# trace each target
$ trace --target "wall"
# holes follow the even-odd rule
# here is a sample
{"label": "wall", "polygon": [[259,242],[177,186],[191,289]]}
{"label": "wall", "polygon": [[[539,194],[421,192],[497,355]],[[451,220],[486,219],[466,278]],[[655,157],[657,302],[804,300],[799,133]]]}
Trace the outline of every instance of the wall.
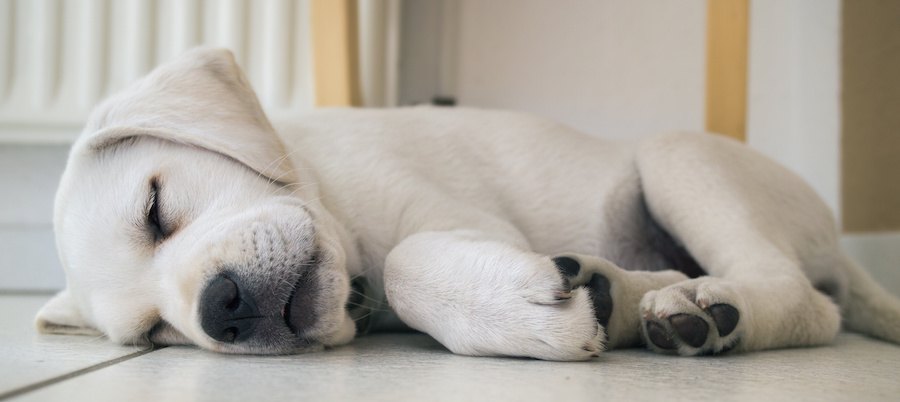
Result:
{"label": "wall", "polygon": [[783,164],[804,178],[826,202],[836,214],[840,215],[840,103],[840,0],[751,0],[748,88],[747,143]]}
{"label": "wall", "polygon": [[0,212],[0,292],[12,289],[25,290],[60,289],[65,282],[56,254],[52,229],[52,215],[53,199],[58,181],[64,167],[68,149],[67,145],[20,145],[0,144]]}
{"label": "wall", "polygon": [[515,109],[528,111],[563,121],[586,132],[611,138],[632,138],[675,129],[700,130],[704,126],[705,34],[705,0],[665,1],[570,0],[549,2],[538,0],[462,0],[459,5],[457,47],[456,96],[461,105]]}
{"label": "wall", "polygon": [[900,2],[891,0],[854,0],[844,2],[842,13],[842,78],[843,84],[842,111],[843,119],[841,149],[842,163],[842,176],[843,222],[845,230],[852,232],[900,231]]}
{"label": "wall", "polygon": [[842,38],[841,79],[843,84],[841,102],[842,126],[841,149],[841,183],[843,227],[847,233],[842,241],[850,254],[873,272],[884,286],[900,291],[900,23],[900,1],[854,0],[843,2],[841,34]]}

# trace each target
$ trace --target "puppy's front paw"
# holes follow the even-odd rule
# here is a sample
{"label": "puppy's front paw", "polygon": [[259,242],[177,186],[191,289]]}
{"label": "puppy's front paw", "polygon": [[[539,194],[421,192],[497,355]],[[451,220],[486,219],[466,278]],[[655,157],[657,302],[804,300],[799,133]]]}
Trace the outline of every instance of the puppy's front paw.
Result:
{"label": "puppy's front paw", "polygon": [[[596,322],[591,291],[582,286],[575,287],[565,268],[545,256],[523,251],[507,244],[488,241],[473,241],[459,234],[422,233],[407,239],[387,257],[385,273],[385,291],[392,308],[408,326],[427,332],[454,353],[479,356],[517,356],[551,360],[585,360],[597,355],[603,348],[606,337],[605,329]],[[440,250],[441,264],[435,263],[433,250]]]}
{"label": "puppy's front paw", "polygon": [[[603,350],[606,337],[605,328],[599,323],[594,313],[598,310],[596,306],[599,292],[588,290],[583,286],[573,287],[573,282],[578,276],[580,267],[577,261],[563,257],[552,260],[552,264],[548,264],[546,259],[532,266],[533,270],[526,275],[520,276],[520,285],[516,286],[517,292],[529,305],[502,309],[521,314],[517,324],[510,327],[524,327],[529,335],[518,345],[525,351],[524,355],[550,360],[583,360],[596,356]],[[611,300],[606,304],[611,310]],[[606,288],[608,297],[608,280]]]}
{"label": "puppy's front paw", "polygon": [[739,345],[743,334],[743,323],[747,321],[741,319],[742,304],[736,292],[722,279],[706,277],[681,282],[656,291],[650,291],[643,297],[640,307],[642,318],[642,335],[647,346],[652,350],[663,353],[676,353],[683,356],[689,356],[724,353]]}

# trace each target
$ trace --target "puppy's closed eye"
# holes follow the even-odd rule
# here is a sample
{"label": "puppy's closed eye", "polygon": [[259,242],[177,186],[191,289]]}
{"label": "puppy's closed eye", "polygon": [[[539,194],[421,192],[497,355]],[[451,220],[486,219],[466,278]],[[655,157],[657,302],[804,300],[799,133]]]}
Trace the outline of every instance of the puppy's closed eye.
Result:
{"label": "puppy's closed eye", "polygon": [[150,188],[147,205],[146,220],[148,229],[153,236],[154,242],[160,242],[165,240],[171,232],[167,226],[165,221],[162,216],[160,207],[161,201],[161,189],[158,178],[155,177],[150,180]]}

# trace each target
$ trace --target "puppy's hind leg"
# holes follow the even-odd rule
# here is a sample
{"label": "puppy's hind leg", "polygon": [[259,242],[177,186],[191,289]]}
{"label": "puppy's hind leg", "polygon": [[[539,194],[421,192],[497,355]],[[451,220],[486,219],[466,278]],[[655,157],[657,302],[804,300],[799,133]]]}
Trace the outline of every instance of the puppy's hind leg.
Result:
{"label": "puppy's hind leg", "polygon": [[836,227],[826,206],[804,182],[787,170],[737,142],[716,136],[682,134],[650,139],[639,149],[637,164],[648,209],[659,224],[686,248],[709,276],[675,284],[660,290],[648,292],[641,304],[644,336],[649,347],[659,352],[676,352],[682,355],[714,354],[734,349],[746,351],[795,346],[811,346],[830,342],[840,328],[840,313],[832,300],[814,288],[810,279],[818,273],[813,263],[838,250]]}

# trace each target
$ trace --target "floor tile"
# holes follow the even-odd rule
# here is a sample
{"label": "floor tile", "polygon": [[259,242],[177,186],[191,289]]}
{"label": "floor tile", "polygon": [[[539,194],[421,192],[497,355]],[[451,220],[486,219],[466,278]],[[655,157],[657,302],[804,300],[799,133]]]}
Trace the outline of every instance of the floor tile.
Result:
{"label": "floor tile", "polygon": [[119,358],[140,351],[136,348],[118,346],[101,337],[46,335],[36,334],[33,323],[34,317],[39,308],[51,297],[47,295],[0,295],[0,309],[2,313],[0,321],[0,355],[3,362],[0,366],[0,395],[16,389],[47,380]]}
{"label": "floor tile", "polygon": [[114,401],[273,400],[364,400],[369,401],[440,400],[517,401],[623,400],[634,401],[681,400],[789,401],[806,400],[897,400],[900,390],[900,347],[849,334],[842,334],[833,346],[765,352],[736,356],[693,358],[664,357],[641,350],[614,351],[588,363],[560,363],[508,358],[475,358],[453,355],[427,336],[412,334],[381,334],[360,339],[352,345],[323,352],[303,355],[269,357],[220,355],[188,347],[169,347],[26,394],[20,400]]}

